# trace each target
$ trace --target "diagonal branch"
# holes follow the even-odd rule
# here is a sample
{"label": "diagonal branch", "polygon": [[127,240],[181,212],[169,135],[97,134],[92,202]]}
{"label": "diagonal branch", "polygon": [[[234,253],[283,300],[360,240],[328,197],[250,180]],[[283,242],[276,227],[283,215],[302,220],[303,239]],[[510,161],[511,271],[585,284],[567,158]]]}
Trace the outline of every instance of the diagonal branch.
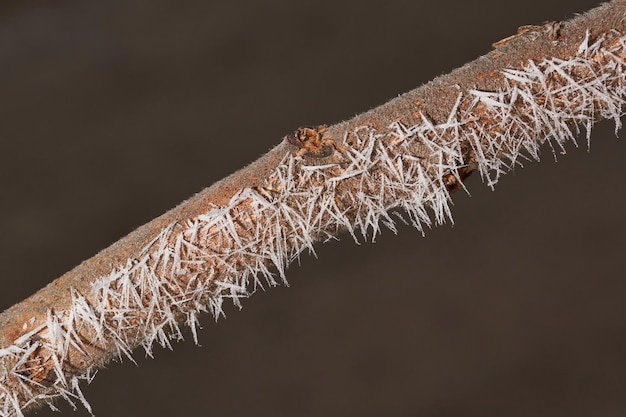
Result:
{"label": "diagonal branch", "polygon": [[382,224],[393,229],[398,215],[420,230],[450,219],[450,191],[463,187],[463,180],[476,169],[491,187],[523,157],[539,158],[539,147],[547,141],[557,153],[583,129],[589,138],[594,121],[612,118],[619,129],[625,96],[626,2],[614,1],[568,22],[527,28],[522,33],[499,42],[491,53],[379,107],[337,125],[299,128],[266,155],[139,229],[0,315],[0,415],[14,415],[59,396],[87,405],[77,381],[90,378],[94,371],[116,357],[127,356],[140,344],[149,355],[155,342],[169,347],[171,341],[182,338],[180,324],[189,325],[195,338],[198,313],[208,311],[219,317],[225,297],[237,303],[259,287],[284,281],[286,267],[304,251],[314,251],[314,245],[348,231],[356,240],[376,237]]}

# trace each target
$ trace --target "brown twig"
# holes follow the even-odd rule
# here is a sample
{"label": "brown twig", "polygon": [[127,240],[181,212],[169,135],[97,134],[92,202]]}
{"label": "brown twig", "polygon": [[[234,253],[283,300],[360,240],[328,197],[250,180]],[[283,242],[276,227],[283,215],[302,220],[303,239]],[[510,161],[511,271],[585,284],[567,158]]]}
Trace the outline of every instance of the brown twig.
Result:
{"label": "brown twig", "polygon": [[126,355],[141,344],[149,354],[154,341],[166,346],[181,336],[179,324],[188,324],[194,333],[198,312],[209,310],[218,317],[224,297],[235,300],[262,284],[260,275],[271,285],[275,285],[274,269],[284,279],[285,266],[315,244],[345,231],[355,237],[377,234],[381,223],[394,228],[389,212],[400,208],[417,228],[444,221],[449,215],[449,191],[463,186],[463,180],[476,169],[491,186],[522,156],[538,157],[538,147],[545,142],[557,147],[574,138],[581,127],[589,132],[594,121],[610,118],[619,126],[626,94],[624,75],[626,2],[617,0],[570,21],[535,26],[496,43],[497,50],[377,108],[337,125],[300,128],[259,160],[219,182],[137,230],[0,315],[0,415],[13,415],[60,396],[86,403],[77,384],[113,358]]}

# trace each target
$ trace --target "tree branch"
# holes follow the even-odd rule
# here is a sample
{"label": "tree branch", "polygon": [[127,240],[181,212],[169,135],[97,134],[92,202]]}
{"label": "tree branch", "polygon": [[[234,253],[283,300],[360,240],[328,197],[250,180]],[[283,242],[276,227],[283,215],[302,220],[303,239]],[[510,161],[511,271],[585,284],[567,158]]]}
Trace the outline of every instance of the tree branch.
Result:
{"label": "tree branch", "polygon": [[206,310],[219,317],[225,297],[237,302],[265,284],[277,285],[274,269],[284,281],[286,267],[304,251],[314,251],[314,244],[347,232],[357,240],[378,235],[381,223],[393,230],[397,210],[419,230],[450,219],[450,191],[462,187],[464,179],[475,169],[492,186],[525,155],[538,159],[540,146],[548,141],[557,152],[582,129],[589,135],[594,121],[612,118],[619,128],[625,96],[624,65],[626,2],[617,0],[568,22],[533,27],[497,44],[495,51],[386,104],[338,125],[299,128],[256,162],[221,181],[134,232],[0,315],[0,415],[13,415],[60,396],[85,402],[77,381],[90,378],[94,371],[117,356],[128,356],[140,344],[150,354],[154,341],[165,347],[182,336],[179,324],[188,324],[194,335],[199,313]]}

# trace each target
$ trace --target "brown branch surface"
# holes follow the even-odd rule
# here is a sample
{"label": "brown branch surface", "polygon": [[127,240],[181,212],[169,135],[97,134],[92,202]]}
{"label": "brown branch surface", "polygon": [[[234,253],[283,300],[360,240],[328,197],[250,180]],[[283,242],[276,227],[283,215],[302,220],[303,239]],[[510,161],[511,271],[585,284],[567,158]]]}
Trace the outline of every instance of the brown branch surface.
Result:
{"label": "brown branch surface", "polygon": [[148,350],[154,341],[167,346],[169,339],[181,336],[176,324],[185,322],[195,330],[195,314],[205,309],[220,315],[222,298],[243,296],[251,286],[261,285],[256,276],[264,274],[271,285],[275,284],[271,267],[283,275],[285,266],[313,244],[341,233],[376,233],[379,221],[393,227],[387,211],[402,208],[416,227],[443,222],[448,215],[449,191],[462,187],[463,180],[475,169],[492,184],[523,154],[537,157],[537,147],[547,141],[557,147],[602,118],[612,118],[619,124],[624,101],[624,56],[626,1],[614,1],[567,22],[554,22],[521,30],[519,34],[498,42],[492,52],[381,106],[339,124],[300,128],[255,162],[210,187],[138,229],[0,315],[0,415],[10,415],[63,395],[83,401],[76,382],[119,355],[127,355],[140,344]]}

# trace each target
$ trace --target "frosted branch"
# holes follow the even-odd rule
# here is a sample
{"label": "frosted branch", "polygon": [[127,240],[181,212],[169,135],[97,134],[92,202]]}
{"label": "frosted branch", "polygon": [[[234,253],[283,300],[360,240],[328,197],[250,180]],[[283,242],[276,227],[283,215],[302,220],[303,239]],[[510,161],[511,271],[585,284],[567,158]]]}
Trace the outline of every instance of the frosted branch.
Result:
{"label": "frosted branch", "polygon": [[501,176],[528,158],[539,160],[541,146],[548,142],[556,156],[584,130],[588,142],[596,120],[612,119],[618,131],[626,97],[626,31],[622,24],[626,5],[618,0],[559,26],[547,25],[498,44],[498,50],[380,107],[339,125],[300,128],[259,161],[208,189],[77,267],[38,293],[0,314],[0,416],[22,415],[24,410],[60,397],[91,410],[80,389],[79,381],[92,379],[97,369],[112,359],[131,358],[133,350],[140,345],[151,356],[154,343],[171,349],[171,341],[183,339],[182,326],[188,326],[197,342],[198,314],[209,311],[216,319],[223,314],[224,299],[231,299],[236,305],[259,288],[285,283],[287,266],[305,252],[314,252],[316,243],[334,239],[345,231],[357,242],[375,239],[383,226],[393,230],[398,217],[421,231],[452,220],[450,191],[464,187],[463,180],[475,169],[489,186],[494,186]]}

